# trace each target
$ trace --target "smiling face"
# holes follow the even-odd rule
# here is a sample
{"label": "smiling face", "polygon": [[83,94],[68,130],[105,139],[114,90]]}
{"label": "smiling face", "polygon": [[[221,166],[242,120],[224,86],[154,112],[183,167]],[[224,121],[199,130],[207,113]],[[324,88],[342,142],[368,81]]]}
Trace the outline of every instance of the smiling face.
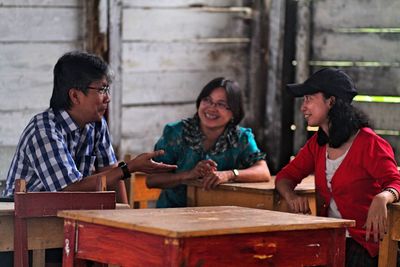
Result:
{"label": "smiling face", "polygon": [[210,95],[202,99],[198,108],[198,113],[200,120],[200,125],[203,132],[209,130],[218,130],[223,131],[228,123],[229,123],[233,115],[228,105],[227,95],[225,89],[220,86],[212,91]]}
{"label": "smiling face", "polygon": [[328,114],[329,111],[332,106],[334,101],[334,96],[327,99],[324,97],[323,93],[319,92],[311,95],[305,95],[303,98],[303,102],[301,106],[301,109],[308,124],[308,126],[317,126],[322,128],[326,132],[328,132],[329,121]]}

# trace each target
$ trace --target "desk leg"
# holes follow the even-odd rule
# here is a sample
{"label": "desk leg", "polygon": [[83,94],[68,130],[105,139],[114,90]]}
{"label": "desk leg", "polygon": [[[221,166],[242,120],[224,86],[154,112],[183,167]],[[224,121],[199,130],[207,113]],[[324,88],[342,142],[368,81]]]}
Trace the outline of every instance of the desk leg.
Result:
{"label": "desk leg", "polygon": [[77,231],[76,226],[75,220],[65,219],[64,224],[64,238],[63,259],[63,267],[82,267],[86,266],[84,261],[76,259],[75,260],[75,256],[76,232]]}
{"label": "desk leg", "polygon": [[394,219],[393,212],[389,205],[388,210],[388,231],[386,235],[384,237],[383,241],[381,241],[379,249],[379,262],[378,266],[381,267],[395,267],[397,262],[397,248],[398,242],[392,239],[394,224]]}

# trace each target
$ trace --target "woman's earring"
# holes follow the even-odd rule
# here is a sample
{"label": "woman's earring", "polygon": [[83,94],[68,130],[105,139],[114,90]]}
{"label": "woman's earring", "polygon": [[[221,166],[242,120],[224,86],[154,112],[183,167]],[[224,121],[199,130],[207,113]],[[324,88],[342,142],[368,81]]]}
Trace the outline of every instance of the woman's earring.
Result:
{"label": "woman's earring", "polygon": [[233,116],[230,120],[230,124],[231,122],[233,125],[234,121],[234,117]]}

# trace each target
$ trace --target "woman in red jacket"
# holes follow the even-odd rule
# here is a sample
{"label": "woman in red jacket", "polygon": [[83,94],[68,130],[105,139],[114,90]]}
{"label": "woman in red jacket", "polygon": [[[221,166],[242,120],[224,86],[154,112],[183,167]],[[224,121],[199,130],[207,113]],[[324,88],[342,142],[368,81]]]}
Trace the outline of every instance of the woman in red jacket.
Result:
{"label": "woman in red jacket", "polygon": [[384,140],[373,132],[369,126],[367,117],[350,104],[357,93],[352,79],[340,69],[326,68],[315,73],[302,84],[293,84],[286,86],[293,95],[304,99],[301,109],[309,126],[318,126],[319,130],[307,142],[295,158],[276,175],[276,188],[289,204],[291,211],[298,213],[310,213],[309,204],[307,198],[296,195],[294,191],[295,186],[305,177],[314,172],[315,178],[316,190],[319,194],[318,215],[339,218],[356,220],[356,226],[346,230],[346,266],[377,266],[378,259],[379,239],[382,239],[387,227],[387,204],[399,201],[400,183],[400,176],[391,146]]}

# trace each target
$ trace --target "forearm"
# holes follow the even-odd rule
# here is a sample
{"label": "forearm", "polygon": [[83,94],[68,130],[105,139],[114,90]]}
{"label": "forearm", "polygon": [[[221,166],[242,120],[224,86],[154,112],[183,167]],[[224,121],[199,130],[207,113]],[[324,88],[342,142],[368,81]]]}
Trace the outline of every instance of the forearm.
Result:
{"label": "forearm", "polygon": [[277,181],[275,185],[276,190],[278,191],[283,198],[287,200],[294,196],[295,194],[294,190],[295,186],[294,182],[288,179],[281,179]]}
{"label": "forearm", "polygon": [[152,188],[169,188],[174,187],[178,185],[187,180],[189,180],[199,178],[193,176],[190,171],[184,171],[186,172],[172,173],[164,173],[154,174],[147,176],[146,183],[147,187]]}
{"label": "forearm", "polygon": [[239,175],[235,177],[232,171],[231,172],[231,181],[232,179],[236,182],[266,182],[270,180],[271,178],[270,172],[266,163],[264,160],[261,160],[257,162],[252,166],[246,169],[241,169],[237,171],[239,171]]}
{"label": "forearm", "polygon": [[83,178],[81,181],[71,184],[64,188],[63,191],[95,191],[97,186],[97,178],[104,175],[106,176],[107,188],[109,190],[116,190],[117,185],[123,176],[122,170],[115,164],[101,169],[100,168],[99,172]]}

